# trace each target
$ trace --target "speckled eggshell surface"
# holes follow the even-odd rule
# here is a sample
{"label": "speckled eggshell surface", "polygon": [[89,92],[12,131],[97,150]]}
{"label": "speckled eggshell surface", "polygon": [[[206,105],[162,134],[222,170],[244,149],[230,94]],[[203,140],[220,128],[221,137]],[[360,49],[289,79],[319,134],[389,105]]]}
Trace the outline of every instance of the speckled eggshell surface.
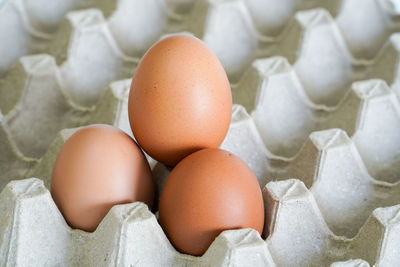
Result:
{"label": "speckled eggshell surface", "polygon": [[243,228],[252,228],[258,231],[261,235],[264,223],[264,207],[262,193],[256,178],[250,169],[241,159],[226,151],[219,149],[203,149],[190,155],[177,164],[169,176],[161,194],[159,213],[160,223],[172,244],[181,252],[197,256],[203,254],[215,239],[223,230]]}
{"label": "speckled eggshell surface", "polygon": [[134,140],[122,131],[112,126],[99,124],[89,126],[81,129],[71,136],[62,147],[58,155],[52,172],[51,193],[54,200],[70,227],[88,231],[94,231],[113,205],[138,201],[145,202],[151,210],[154,197],[154,186],[149,165],[143,153]]}
{"label": "speckled eggshell surface", "polygon": [[213,52],[200,40],[194,37],[186,35],[174,35],[161,40],[151,47],[141,60],[135,72],[131,85],[128,108],[130,122],[133,134],[143,150],[155,159],[170,166],[174,166],[184,157],[203,148],[218,148],[224,139],[230,124],[232,108],[232,98],[230,86],[227,76],[220,62]]}

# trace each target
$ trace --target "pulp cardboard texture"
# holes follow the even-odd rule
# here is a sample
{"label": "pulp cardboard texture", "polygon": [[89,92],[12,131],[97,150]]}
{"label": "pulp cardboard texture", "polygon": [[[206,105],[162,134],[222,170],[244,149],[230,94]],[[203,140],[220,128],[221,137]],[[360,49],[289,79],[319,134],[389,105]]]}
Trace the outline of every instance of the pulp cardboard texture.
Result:
{"label": "pulp cardboard texture", "polygon": [[[263,0],[147,0],[61,0],[4,0],[0,6],[0,191],[0,266],[373,266],[400,266],[400,32],[400,3],[395,0],[287,0],[283,1]],[[157,40],[174,32],[184,32],[201,38],[219,57],[231,82],[234,103],[231,126],[221,147],[237,155],[247,163],[256,175],[264,196],[266,218],[263,238],[253,229],[229,230],[221,233],[202,257],[195,257],[177,252],[167,239],[154,214],[142,203],[118,205],[112,208],[95,232],[91,233],[69,228],[48,192],[54,162],[61,145],[80,127],[94,123],[107,123],[120,128],[132,136],[127,115],[127,101],[132,74],[144,52]],[[171,170],[147,156],[157,185],[158,198]]]}

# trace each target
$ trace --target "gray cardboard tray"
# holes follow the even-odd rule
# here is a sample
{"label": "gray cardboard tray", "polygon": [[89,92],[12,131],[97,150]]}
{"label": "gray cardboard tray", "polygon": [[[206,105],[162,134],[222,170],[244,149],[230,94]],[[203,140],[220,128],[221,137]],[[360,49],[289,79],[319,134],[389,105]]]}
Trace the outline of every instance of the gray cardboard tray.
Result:
{"label": "gray cardboard tray", "polygon": [[[400,13],[396,0],[287,0],[283,1],[233,0],[151,0],[147,1],[131,0],[108,1],[72,0],[62,1],[4,0],[0,5],[0,136],[0,266],[305,266],[400,266],[400,35]],[[231,81],[234,103],[231,126],[221,147],[241,157],[255,173],[263,190],[266,213],[264,239],[251,229],[231,230],[222,232],[202,257],[195,257],[177,252],[165,236],[154,215],[141,203],[118,205],[112,209],[94,233],[70,229],[53,201],[48,191],[52,168],[60,147],[78,127],[94,123],[107,123],[122,129],[132,136],[127,115],[127,100],[131,77],[141,56],[156,41],[167,34],[185,32],[200,37],[219,57]],[[159,195],[170,170],[148,156]]]}

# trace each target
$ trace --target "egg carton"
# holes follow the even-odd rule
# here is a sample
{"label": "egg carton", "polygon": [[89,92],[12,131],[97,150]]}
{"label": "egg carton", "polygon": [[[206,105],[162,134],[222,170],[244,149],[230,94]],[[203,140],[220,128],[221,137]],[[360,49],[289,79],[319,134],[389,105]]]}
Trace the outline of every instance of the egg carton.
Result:
{"label": "egg carton", "polygon": [[[303,265],[366,266],[374,264],[381,266],[397,266],[399,234],[390,227],[398,228],[397,218],[399,163],[399,101],[395,94],[399,94],[398,43],[398,9],[390,1],[360,0],[334,1],[241,1],[122,1],[65,1],[48,9],[39,1],[6,0],[0,8],[0,28],[0,36],[7,36],[1,48],[6,51],[2,71],[7,74],[0,84],[0,189],[10,180],[39,176],[48,188],[53,164],[61,145],[77,129],[61,129],[95,123],[108,123],[121,128],[131,134],[127,116],[127,97],[130,79],[107,84],[113,80],[131,76],[140,57],[150,44],[165,33],[190,31],[205,41],[222,61],[232,83],[234,102],[244,104],[234,106],[231,126],[222,147],[240,156],[251,168],[256,175],[262,188],[272,179],[284,180],[293,176],[301,180],[270,182],[267,186],[278,184],[278,192],[286,192],[288,188],[302,187],[311,197],[312,215],[303,210],[294,218],[280,217],[271,211],[275,218],[267,218],[268,239],[265,243],[252,230],[228,231],[221,234],[203,257],[193,257],[176,253],[157,224],[150,232],[158,233],[159,247],[151,241],[126,241],[122,249],[117,237],[98,231],[92,234],[68,228],[51,199],[44,206],[53,206],[53,212],[33,209],[36,216],[26,220],[41,229],[29,234],[17,234],[18,238],[7,239],[29,215],[24,215],[9,227],[9,216],[0,216],[0,244],[2,265],[50,265],[54,262],[61,265],[256,265]],[[57,213],[64,230],[54,229],[54,236],[47,236],[47,222],[38,222],[38,215],[42,212],[50,214]],[[171,170],[149,158],[157,185],[157,196]],[[114,216],[113,209],[101,224],[111,221],[112,229],[123,224],[127,216]],[[48,195],[40,181],[28,182],[10,182],[11,187],[27,188],[22,183],[29,184]],[[38,253],[42,243],[59,235],[63,241]],[[10,67],[21,54],[43,52],[50,54],[24,57],[10,71]],[[0,200],[0,204],[8,210],[20,209],[13,202]],[[98,8],[71,12],[62,20],[68,9],[91,6]],[[356,79],[382,78],[352,84]],[[334,18],[324,9],[296,11],[316,7],[327,8]],[[98,245],[110,242],[108,249]],[[317,73],[320,68],[325,69],[323,75]],[[272,54],[274,58],[258,59]],[[292,232],[302,228],[300,235]],[[147,223],[139,227],[148,230]],[[304,217],[304,223],[295,220]],[[266,122],[272,126],[265,130]],[[156,254],[163,258],[154,260]],[[361,30],[370,25],[369,31]],[[343,128],[322,131],[334,127]],[[270,16],[261,16],[271,11]]]}

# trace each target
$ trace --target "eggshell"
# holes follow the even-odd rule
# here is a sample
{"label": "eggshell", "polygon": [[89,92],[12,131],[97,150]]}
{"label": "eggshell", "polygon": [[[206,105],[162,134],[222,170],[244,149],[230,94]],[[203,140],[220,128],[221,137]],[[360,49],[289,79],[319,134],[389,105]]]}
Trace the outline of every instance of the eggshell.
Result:
{"label": "eggshell", "polygon": [[59,152],[52,172],[51,189],[52,197],[68,223],[71,227],[89,231],[94,231],[113,205],[138,201],[144,202],[151,208],[153,204],[154,192],[154,186],[149,165],[143,153],[134,140],[122,131],[109,125],[92,125],[79,130],[68,139]]}
{"label": "eggshell", "polygon": [[177,164],[169,176],[163,189],[160,201],[159,216],[160,223],[172,244],[181,252],[193,255],[202,255],[214,240],[224,229],[252,228],[258,231],[261,235],[264,223],[264,207],[262,193],[256,178],[250,169],[241,159],[226,151],[219,149],[204,149],[190,155]]}
{"label": "eggshell", "polygon": [[140,62],[133,77],[128,104],[130,124],[134,135],[140,146],[152,157],[168,165],[173,166],[184,157],[203,148],[217,148],[223,141],[228,130],[231,118],[232,98],[229,81],[219,60],[203,42],[195,37],[183,35],[175,35],[161,40],[148,50]]}

